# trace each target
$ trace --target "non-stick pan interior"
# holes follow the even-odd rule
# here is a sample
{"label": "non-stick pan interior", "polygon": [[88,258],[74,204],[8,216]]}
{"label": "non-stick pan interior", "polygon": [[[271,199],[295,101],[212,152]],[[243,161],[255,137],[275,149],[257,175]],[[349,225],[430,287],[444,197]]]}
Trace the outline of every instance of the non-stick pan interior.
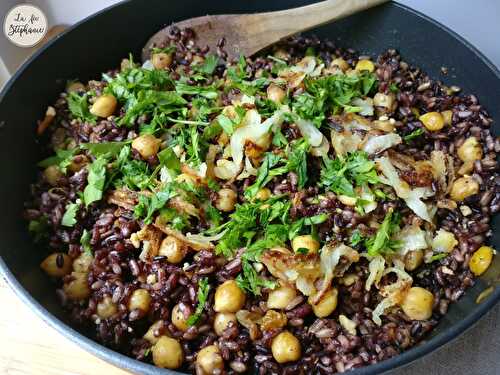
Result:
{"label": "non-stick pan interior", "polygon": [[[6,86],[0,97],[0,192],[2,212],[0,216],[0,267],[17,292],[35,311],[52,325],[91,352],[122,367],[141,373],[156,374],[167,372],[122,356],[88,340],[62,323],[67,321],[66,316],[58,306],[53,287],[38,266],[43,251],[32,244],[21,216],[24,201],[27,197],[36,172],[35,164],[41,157],[34,133],[36,120],[42,118],[48,104],[53,102],[68,80],[97,78],[101,72],[118,65],[131,51],[139,59],[141,47],[150,36],[165,24],[199,15],[278,10],[303,5],[309,2],[294,0],[263,1],[257,0],[241,2],[222,0],[207,2],[188,0],[177,2],[158,0],[131,0],[108,9],[76,26],[31,58]],[[498,135],[500,115],[500,77],[498,71],[475,50],[459,38],[432,21],[399,5],[390,3],[313,31],[318,35],[334,41],[342,46],[351,47],[365,54],[376,55],[391,47],[398,49],[406,61],[422,68],[433,78],[462,87],[464,92],[474,93],[496,121],[494,126]],[[478,305],[475,301],[480,292],[489,284],[498,281],[500,270],[500,260],[497,256],[492,267],[460,301],[452,307],[428,341],[402,355],[376,365],[357,370],[353,374],[377,373],[406,363],[448,341],[464,330],[486,312],[500,296],[500,291],[496,290],[487,300]],[[497,248],[500,243],[500,237],[496,230],[500,226],[498,217],[493,220],[492,244]],[[448,75],[441,74],[441,66],[448,67]]]}

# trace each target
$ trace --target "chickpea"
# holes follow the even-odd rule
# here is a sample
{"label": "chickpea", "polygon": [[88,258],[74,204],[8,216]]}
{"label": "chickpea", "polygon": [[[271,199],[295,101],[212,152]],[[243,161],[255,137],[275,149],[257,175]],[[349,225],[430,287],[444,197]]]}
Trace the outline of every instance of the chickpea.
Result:
{"label": "chickpea", "polygon": [[468,197],[478,193],[479,189],[479,185],[477,181],[473,178],[469,176],[464,176],[454,181],[450,192],[450,196],[453,200],[458,202],[464,200]]}
{"label": "chickpea", "polygon": [[270,189],[266,188],[262,188],[256,193],[255,198],[257,200],[264,201],[270,198],[271,197],[271,193]]}
{"label": "chickpea", "polygon": [[89,297],[91,292],[88,283],[87,278],[88,274],[79,272],[71,272],[72,280],[69,282],[64,284],[63,289],[66,295],[69,299],[78,301],[79,300],[83,300]]}
{"label": "chickpea", "polygon": [[147,332],[144,334],[143,338],[150,342],[152,344],[156,344],[157,341],[158,343],[159,337],[155,335],[155,331],[156,331],[161,328],[164,324],[163,320],[159,320],[157,321],[151,325]]}
{"label": "chickpea", "polygon": [[151,58],[151,62],[155,69],[157,69],[161,70],[169,68],[171,66],[173,59],[172,54],[169,54],[161,52],[162,53],[157,53],[153,54]]}
{"label": "chickpea", "polygon": [[336,66],[342,70],[343,73],[349,69],[349,65],[348,64],[343,58],[336,58],[332,61],[331,66]]}
{"label": "chickpea", "polygon": [[102,301],[97,304],[97,314],[100,318],[105,319],[109,318],[115,315],[117,311],[117,305],[112,301],[111,297],[107,296]]}
{"label": "chickpea", "polygon": [[99,97],[90,108],[90,113],[100,117],[106,118],[110,116],[114,113],[117,106],[117,101],[114,95],[106,94]]}
{"label": "chickpea", "polygon": [[320,245],[319,242],[310,235],[302,235],[300,236],[296,236],[292,241],[292,247],[295,253],[299,251],[299,249],[307,249],[308,253],[317,253],[319,249]]}
{"label": "chickpea", "polygon": [[78,155],[73,158],[73,159],[68,167],[70,171],[75,173],[80,171],[81,170],[88,164],[88,160],[86,156],[82,155]]}
{"label": "chickpea", "polygon": [[369,60],[359,60],[355,67],[355,70],[358,71],[366,71],[373,72],[375,69],[374,63]]}
{"label": "chickpea", "polygon": [[224,362],[219,350],[219,348],[215,345],[210,345],[200,350],[197,355],[196,363],[202,371],[204,375],[209,375],[213,374],[215,370],[223,371],[224,367]]}
{"label": "chickpea", "polygon": [[88,272],[93,261],[93,256],[90,254],[84,252],[79,255],[73,262],[73,271],[75,272],[86,273]]}
{"label": "chickpea", "polygon": [[287,286],[282,286],[269,292],[267,303],[267,307],[270,309],[285,309],[288,304],[298,295],[295,289]]}
{"label": "chickpea", "polygon": [[56,277],[63,277],[71,272],[71,258],[67,255],[63,253],[54,253],[45,258],[45,259],[40,266],[49,276]]}
{"label": "chickpea", "polygon": [[432,293],[425,289],[420,287],[412,287],[405,296],[401,306],[404,312],[410,319],[415,320],[424,320],[429,319],[432,315],[432,309],[434,301],[434,297]]}
{"label": "chickpea", "polygon": [[416,250],[414,251],[409,251],[405,256],[404,262],[405,264],[405,269],[409,271],[412,271],[416,269],[422,264],[423,260],[423,254],[422,250]]}
{"label": "chickpea", "polygon": [[187,248],[184,243],[175,237],[171,236],[166,236],[168,237],[164,238],[160,246],[159,255],[166,257],[168,262],[174,264],[180,263],[184,258],[187,252]]}
{"label": "chickpea", "polygon": [[214,310],[217,312],[234,313],[240,310],[243,306],[245,302],[246,297],[244,292],[239,288],[235,280],[226,280],[223,284],[219,285],[216,291],[214,299]]}
{"label": "chickpea", "polygon": [[441,130],[444,126],[444,120],[442,115],[438,112],[429,112],[422,115],[418,118],[423,124],[427,130],[432,131],[437,131]]}
{"label": "chickpea", "polygon": [[161,336],[158,340],[156,344],[152,348],[152,353],[153,363],[157,366],[161,368],[176,369],[180,367],[183,361],[184,353],[183,355],[183,350],[179,342],[175,339],[165,336]]}
{"label": "chickpea", "polygon": [[144,313],[146,313],[149,311],[151,302],[151,297],[148,291],[144,289],[136,289],[132,294],[129,300],[128,307],[130,311],[137,309]]}
{"label": "chickpea", "polygon": [[313,296],[309,297],[309,303],[312,307],[314,313],[317,317],[322,318],[329,316],[336,309],[338,301],[338,291],[336,288],[332,288],[325,293],[321,299],[316,305],[312,303]]}
{"label": "chickpea", "polygon": [[229,212],[233,211],[236,203],[237,195],[232,189],[224,188],[219,190],[218,195],[218,199],[217,199],[215,204],[217,209],[221,210],[219,211]]}
{"label": "chickpea", "polygon": [[273,356],[278,363],[284,363],[288,362],[297,361],[301,356],[301,348],[299,340],[291,333],[288,331],[284,331],[275,337],[272,341],[271,347]]}
{"label": "chickpea", "polygon": [[81,82],[75,81],[77,82],[72,82],[67,85],[66,90],[69,93],[73,92],[84,91],[85,90],[85,86]]}
{"label": "chickpea", "polygon": [[452,118],[453,112],[450,110],[446,110],[442,112],[441,111],[442,118],[443,116],[444,124],[447,125],[451,125],[452,123]]}
{"label": "chickpea", "polygon": [[55,165],[51,165],[45,169],[43,173],[44,177],[48,183],[52,186],[56,186],[59,180],[63,175],[63,174],[59,168],[59,167]]}
{"label": "chickpea", "polygon": [[237,323],[236,315],[233,313],[217,313],[215,316],[214,322],[213,327],[214,325],[214,330],[217,335],[222,336],[223,333],[231,324],[236,325]]}
{"label": "chickpea", "polygon": [[477,250],[475,251],[470,260],[469,265],[470,270],[477,276],[479,276],[485,272],[489,267],[492,261],[494,251],[491,247],[487,246],[482,246]]}
{"label": "chickpea", "polygon": [[457,154],[461,160],[465,162],[469,162],[482,159],[483,154],[481,145],[475,137],[469,137],[457,150]]}
{"label": "chickpea", "polygon": [[267,89],[267,93],[268,99],[276,103],[281,103],[285,97],[286,95],[285,91],[279,86],[275,84],[271,83],[268,87]]}
{"label": "chickpea", "polygon": [[190,326],[186,323],[188,319],[191,314],[191,310],[188,306],[181,302],[173,307],[171,314],[171,319],[172,323],[175,327],[181,331],[186,331],[189,327]]}
{"label": "chickpea", "polygon": [[139,153],[144,159],[148,159],[148,158],[157,154],[160,148],[161,140],[156,138],[151,134],[144,134],[134,139],[132,143],[132,148],[139,152]]}

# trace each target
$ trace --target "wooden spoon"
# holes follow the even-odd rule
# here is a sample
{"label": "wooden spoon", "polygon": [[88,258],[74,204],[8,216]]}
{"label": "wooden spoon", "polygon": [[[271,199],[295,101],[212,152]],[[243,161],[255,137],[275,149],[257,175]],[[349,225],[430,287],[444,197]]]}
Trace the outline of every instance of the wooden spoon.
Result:
{"label": "wooden spoon", "polygon": [[252,14],[210,15],[189,19],[164,28],[150,38],[143,49],[142,55],[143,61],[149,59],[151,49],[155,47],[169,44],[168,36],[173,25],[180,29],[191,28],[195,33],[198,46],[209,46],[211,51],[217,51],[217,44],[221,38],[225,38],[225,50],[228,55],[228,59],[236,59],[241,55],[249,56],[285,38],[298,33],[350,15],[380,4],[389,0],[328,0],[306,6],[280,11]]}

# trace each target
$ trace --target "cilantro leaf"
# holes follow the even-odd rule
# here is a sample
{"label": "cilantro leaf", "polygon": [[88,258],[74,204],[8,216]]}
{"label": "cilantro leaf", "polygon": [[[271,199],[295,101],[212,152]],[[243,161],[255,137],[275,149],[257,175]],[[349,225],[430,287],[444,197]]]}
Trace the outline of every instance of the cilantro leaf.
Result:
{"label": "cilantro leaf", "polygon": [[198,303],[194,313],[188,318],[187,323],[190,326],[196,325],[199,322],[207,301],[210,289],[210,286],[207,278],[206,277],[199,280],[198,285],[198,290],[197,295]]}
{"label": "cilantro leaf", "polygon": [[68,227],[72,227],[77,223],[76,216],[78,212],[80,205],[81,204],[75,203],[71,203],[67,205],[66,204],[65,212],[61,220],[61,225]]}
{"label": "cilantro leaf", "polygon": [[88,166],[88,170],[87,185],[84,190],[83,195],[83,199],[87,207],[93,202],[101,200],[102,198],[106,180],[106,173],[107,159],[100,155],[93,163]]}
{"label": "cilantro leaf", "polygon": [[88,122],[94,124],[98,117],[90,113],[88,103],[88,94],[79,95],[78,93],[74,92],[70,92],[67,98],[68,107],[70,111],[74,117],[83,121]]}

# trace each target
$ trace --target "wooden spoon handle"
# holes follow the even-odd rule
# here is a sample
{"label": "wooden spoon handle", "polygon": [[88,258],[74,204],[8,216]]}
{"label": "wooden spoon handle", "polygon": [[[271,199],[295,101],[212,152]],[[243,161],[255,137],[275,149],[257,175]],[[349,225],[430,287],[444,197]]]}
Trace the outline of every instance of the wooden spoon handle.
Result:
{"label": "wooden spoon handle", "polygon": [[245,25],[247,28],[248,34],[255,38],[251,44],[255,52],[272,43],[295,34],[350,15],[386,2],[390,0],[327,0],[306,6],[280,11],[252,14],[246,15]]}

